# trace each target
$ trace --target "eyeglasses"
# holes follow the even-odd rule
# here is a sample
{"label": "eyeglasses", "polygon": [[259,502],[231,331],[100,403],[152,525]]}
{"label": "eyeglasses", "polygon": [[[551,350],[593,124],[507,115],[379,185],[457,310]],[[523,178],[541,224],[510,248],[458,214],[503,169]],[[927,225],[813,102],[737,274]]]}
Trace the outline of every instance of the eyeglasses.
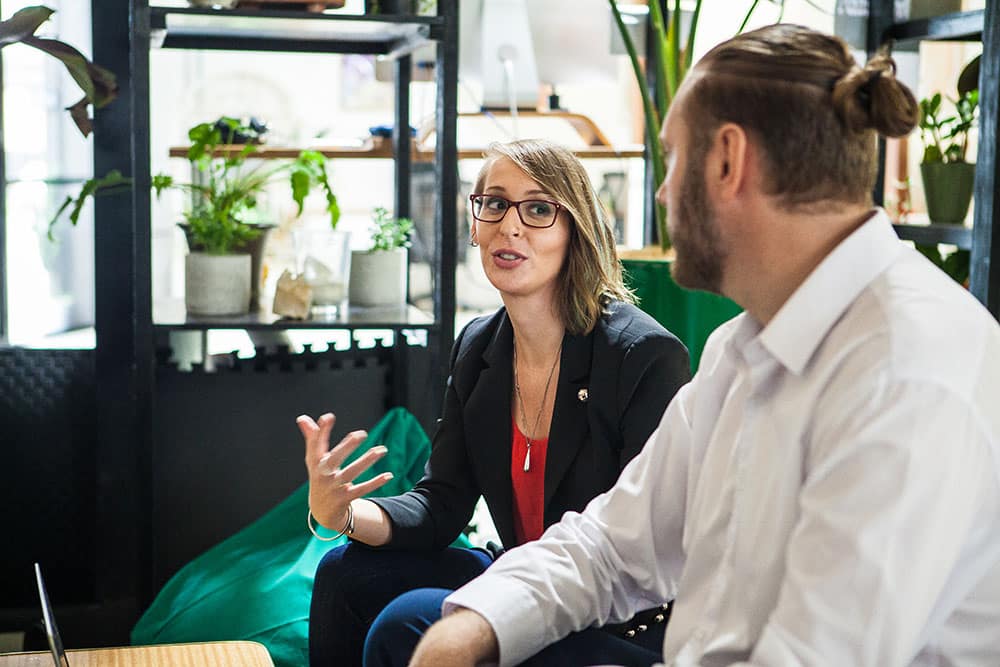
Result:
{"label": "eyeglasses", "polygon": [[564,207],[557,202],[540,199],[530,199],[518,201],[513,201],[497,195],[487,194],[473,194],[469,196],[472,204],[473,217],[478,221],[490,223],[499,223],[511,207],[515,207],[522,223],[528,227],[539,228],[548,228],[554,224],[559,213]]}

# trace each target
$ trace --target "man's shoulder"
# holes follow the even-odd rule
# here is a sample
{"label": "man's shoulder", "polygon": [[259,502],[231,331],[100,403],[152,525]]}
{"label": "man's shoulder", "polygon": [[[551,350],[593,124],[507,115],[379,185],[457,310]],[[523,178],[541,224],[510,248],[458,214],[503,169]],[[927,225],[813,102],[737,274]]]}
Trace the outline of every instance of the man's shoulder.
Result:
{"label": "man's shoulder", "polygon": [[905,256],[882,274],[860,295],[831,333],[831,343],[843,350],[856,349],[872,356],[871,363],[881,366],[894,377],[904,380],[922,380],[955,387],[956,391],[964,391],[990,366],[1000,364],[1000,327],[992,316],[968,291],[914,253]]}

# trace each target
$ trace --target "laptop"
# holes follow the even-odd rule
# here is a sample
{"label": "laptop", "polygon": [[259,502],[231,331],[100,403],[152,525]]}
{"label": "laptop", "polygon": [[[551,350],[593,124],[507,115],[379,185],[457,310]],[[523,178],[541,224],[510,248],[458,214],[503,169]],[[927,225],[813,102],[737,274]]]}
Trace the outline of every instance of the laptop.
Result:
{"label": "laptop", "polygon": [[47,592],[43,580],[39,564],[35,562],[34,566],[36,579],[43,616],[44,625],[55,667],[69,667],[69,662],[61,640]]}

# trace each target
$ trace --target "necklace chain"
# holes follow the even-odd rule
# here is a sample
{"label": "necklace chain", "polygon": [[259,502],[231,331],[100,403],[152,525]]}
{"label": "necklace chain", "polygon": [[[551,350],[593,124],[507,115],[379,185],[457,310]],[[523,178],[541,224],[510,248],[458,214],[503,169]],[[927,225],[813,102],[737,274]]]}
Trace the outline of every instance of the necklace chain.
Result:
{"label": "necklace chain", "polygon": [[[537,413],[534,427],[531,431],[531,434],[537,432],[542,414],[546,404],[548,391],[555,368],[558,363],[560,355],[557,352],[547,378],[544,388],[541,404]],[[515,340],[513,352],[514,370],[514,380],[515,392],[521,411],[524,422],[524,426],[527,427],[528,414],[525,408],[519,384],[517,366],[517,346]],[[524,434],[527,447],[523,467],[524,472],[530,471],[530,457],[532,442],[529,434],[526,430]]]}

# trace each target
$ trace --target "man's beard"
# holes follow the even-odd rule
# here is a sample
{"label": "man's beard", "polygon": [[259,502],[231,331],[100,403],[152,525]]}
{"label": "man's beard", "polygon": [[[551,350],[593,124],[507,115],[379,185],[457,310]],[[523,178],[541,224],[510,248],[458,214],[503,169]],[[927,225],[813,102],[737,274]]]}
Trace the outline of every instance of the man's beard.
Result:
{"label": "man's beard", "polygon": [[704,169],[706,151],[695,150],[685,172],[677,211],[667,212],[675,217],[674,230],[671,239],[677,255],[671,266],[671,274],[676,283],[685,288],[703,290],[721,294],[722,266],[727,253],[719,234],[715,216],[706,194]]}

